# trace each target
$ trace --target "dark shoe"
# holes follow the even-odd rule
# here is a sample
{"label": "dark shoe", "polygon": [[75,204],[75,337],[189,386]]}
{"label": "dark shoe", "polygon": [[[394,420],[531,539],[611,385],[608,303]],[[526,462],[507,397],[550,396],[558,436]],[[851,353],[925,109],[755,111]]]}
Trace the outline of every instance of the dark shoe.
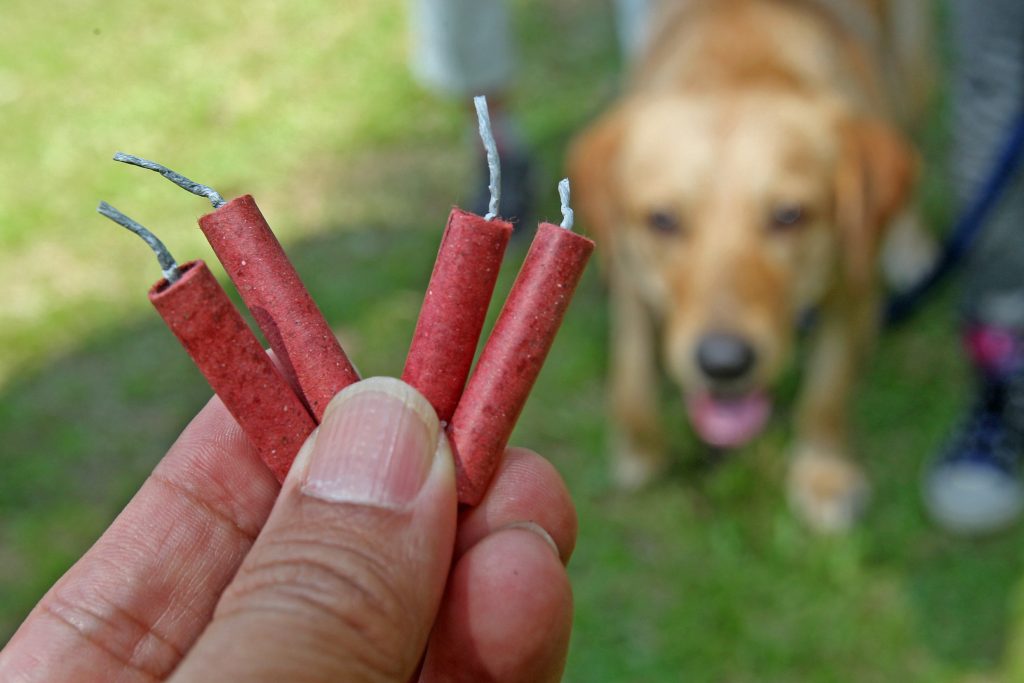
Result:
{"label": "dark shoe", "polygon": [[961,425],[944,446],[940,456],[927,472],[924,483],[925,505],[935,522],[950,532],[965,535],[978,535],[997,531],[1010,525],[1019,517],[1024,506],[1024,488],[1020,479],[1021,451],[1019,438],[1008,426],[1002,414],[1003,401],[1000,388],[989,387]]}
{"label": "dark shoe", "polygon": [[[500,217],[514,224],[516,235],[524,232],[523,226],[530,217],[533,207],[533,165],[531,157],[525,150],[512,149],[500,151],[501,171],[501,191],[499,211]],[[489,188],[490,178],[486,158],[481,156],[475,194],[469,210],[480,215],[486,215],[489,210],[490,195]]]}
{"label": "dark shoe", "polygon": [[1021,479],[1021,468],[1024,461],[1024,348],[1018,335],[994,327],[972,326],[966,331],[965,346],[979,374],[979,393],[973,408],[945,445],[925,476],[924,497],[927,509],[937,523],[952,532],[964,535],[977,535],[993,532],[1012,524],[1024,510],[1024,486]]}

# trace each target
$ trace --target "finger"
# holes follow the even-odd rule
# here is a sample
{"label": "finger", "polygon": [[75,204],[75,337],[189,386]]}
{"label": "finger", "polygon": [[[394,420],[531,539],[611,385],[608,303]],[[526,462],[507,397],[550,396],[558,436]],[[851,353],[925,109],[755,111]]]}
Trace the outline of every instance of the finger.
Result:
{"label": "finger", "polygon": [[572,594],[568,578],[558,553],[549,539],[535,531],[536,527],[512,527],[493,533],[477,543],[460,559],[454,568],[428,648],[420,680],[425,683],[446,682],[502,683],[559,681],[564,668],[572,622]]}
{"label": "finger", "polygon": [[571,555],[576,540],[577,518],[569,493],[554,467],[540,456],[526,449],[510,449],[480,505],[462,512],[456,544],[456,562],[429,646],[422,681],[485,681],[558,680],[564,664],[571,624],[572,605],[571,589],[563,566]]}
{"label": "finger", "polygon": [[218,596],[231,579],[269,513],[278,491],[274,478],[257,457],[243,433],[218,398],[214,397],[188,426],[133,499],[85,556],[47,593],[0,655],[0,680],[149,681],[165,677],[174,669],[211,617]]}
{"label": "finger", "polygon": [[328,407],[321,426],[300,453],[265,528],[218,605],[213,621],[175,674],[183,680],[356,680],[407,681],[416,666],[433,622],[447,576],[454,540],[457,509],[452,458],[434,411],[420,394],[397,379],[373,378],[346,388]]}
{"label": "finger", "polygon": [[575,546],[578,524],[575,510],[569,493],[561,477],[549,462],[528,449],[512,448],[507,451],[501,466],[479,506],[465,510],[460,517],[456,547],[456,557],[460,556],[470,548],[491,533],[514,524],[533,523],[546,531],[557,547],[563,563],[567,563]]}

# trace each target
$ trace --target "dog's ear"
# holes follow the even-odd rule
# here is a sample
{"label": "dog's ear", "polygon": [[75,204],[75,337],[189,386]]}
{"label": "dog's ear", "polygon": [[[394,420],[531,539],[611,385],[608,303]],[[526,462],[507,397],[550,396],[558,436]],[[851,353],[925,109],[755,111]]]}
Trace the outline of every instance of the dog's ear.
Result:
{"label": "dog's ear", "polygon": [[888,225],[909,202],[917,174],[918,162],[916,154],[902,135],[889,124],[875,119],[862,118],[841,123],[841,149],[836,172],[836,211],[844,252],[844,266],[853,285],[868,286],[873,280],[878,251]]}
{"label": "dog's ear", "polygon": [[[607,113],[576,137],[569,147],[567,165],[572,187],[573,204],[583,219],[584,226],[597,240],[599,247],[603,244],[610,245],[612,228],[616,219],[617,185],[614,175],[624,130],[625,117],[622,105]],[[599,253],[605,254],[607,249],[599,249]]]}

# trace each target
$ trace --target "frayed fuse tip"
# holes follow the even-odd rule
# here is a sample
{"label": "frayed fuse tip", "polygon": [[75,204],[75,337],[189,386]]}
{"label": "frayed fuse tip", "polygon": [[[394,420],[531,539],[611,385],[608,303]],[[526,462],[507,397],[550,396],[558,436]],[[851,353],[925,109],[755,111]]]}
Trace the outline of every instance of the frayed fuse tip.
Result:
{"label": "frayed fuse tip", "polygon": [[162,241],[146,228],[104,201],[101,201],[97,208],[99,213],[121,226],[141,237],[154,252],[164,275],[168,283],[172,284],[181,278],[181,273],[177,263]]}
{"label": "frayed fuse tip", "polygon": [[561,227],[570,230],[574,228],[574,212],[570,205],[570,182],[568,178],[564,178],[558,183],[558,188],[561,204],[561,212],[563,216]]}
{"label": "frayed fuse tip", "polygon": [[484,219],[492,220],[499,215],[501,182],[501,170],[497,144],[493,132],[486,97],[482,96],[475,96],[474,103],[477,113],[480,136],[486,151],[487,161],[490,176],[489,185],[490,198],[488,212]]}
{"label": "frayed fuse tip", "polygon": [[218,192],[210,187],[196,182],[158,163],[132,155],[117,151],[113,157],[115,161],[121,162],[157,172],[178,186],[196,195],[207,198],[216,210],[227,203]]}

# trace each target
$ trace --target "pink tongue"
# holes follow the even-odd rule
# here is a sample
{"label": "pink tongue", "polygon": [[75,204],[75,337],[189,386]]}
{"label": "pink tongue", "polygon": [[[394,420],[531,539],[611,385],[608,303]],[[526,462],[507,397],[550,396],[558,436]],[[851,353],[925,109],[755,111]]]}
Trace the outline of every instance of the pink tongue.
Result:
{"label": "pink tongue", "polygon": [[771,413],[771,403],[767,396],[760,392],[752,392],[744,396],[732,398],[716,398],[706,391],[690,396],[687,400],[688,413],[696,431],[703,441],[711,445],[726,448],[737,447],[746,443],[759,434],[765,425]]}

